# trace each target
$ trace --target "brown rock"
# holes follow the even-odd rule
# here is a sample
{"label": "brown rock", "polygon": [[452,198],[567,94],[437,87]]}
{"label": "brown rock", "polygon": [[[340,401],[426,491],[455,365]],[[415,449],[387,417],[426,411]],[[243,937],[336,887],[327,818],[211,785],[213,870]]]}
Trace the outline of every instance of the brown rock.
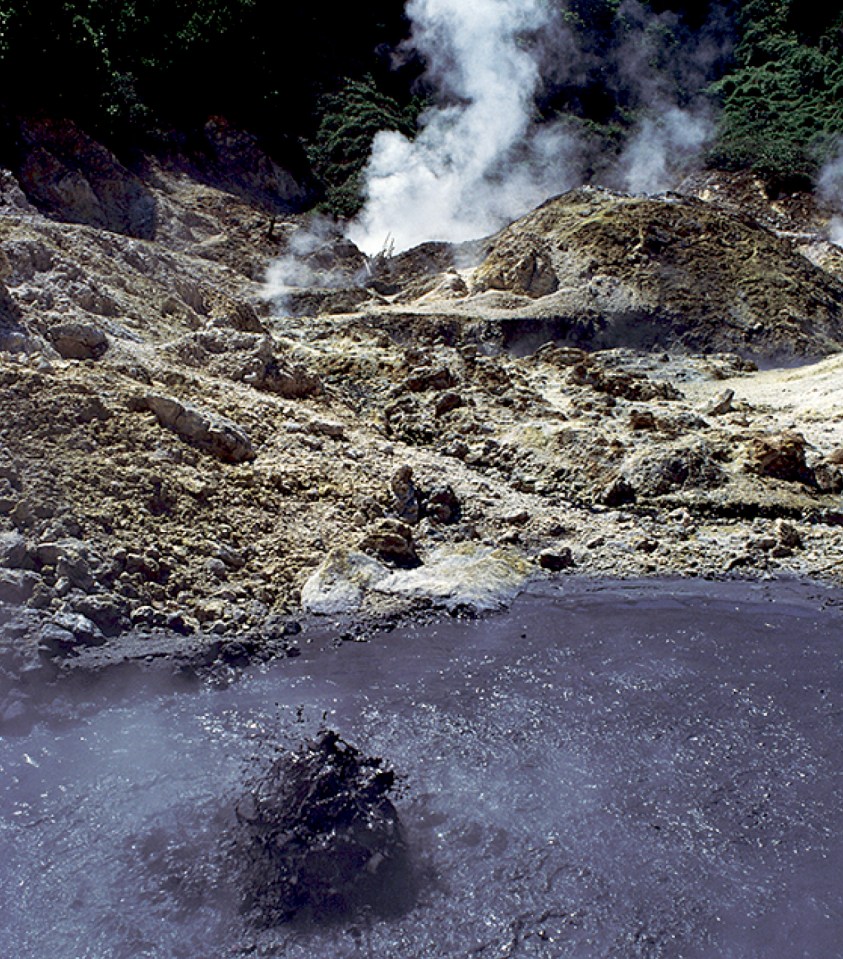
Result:
{"label": "brown rock", "polygon": [[783,546],[790,549],[801,549],[803,546],[802,538],[798,530],[791,524],[783,520],[779,520],[776,526],[776,535],[779,543]]}
{"label": "brown rock", "polygon": [[413,475],[412,468],[406,464],[399,467],[394,473],[391,480],[391,489],[394,497],[393,510],[399,519],[411,525],[418,523],[420,515],[420,508],[416,489],[412,479]]}
{"label": "brown rock", "polygon": [[61,324],[51,328],[48,334],[54,347],[64,359],[99,359],[108,350],[108,339],[105,333],[99,328],[91,324],[77,322]]}
{"label": "brown rock", "polygon": [[749,448],[749,458],[746,464],[746,469],[759,475],[792,482],[809,482],[812,478],[811,472],[808,468],[805,459],[806,445],[804,437],[800,434],[792,432],[785,432],[777,435],[756,437],[752,439]]}
{"label": "brown rock", "polygon": [[707,415],[716,416],[726,414],[732,410],[732,403],[735,394],[733,390],[727,389],[712,400],[702,411]]}
{"label": "brown rock", "polygon": [[451,389],[460,382],[454,373],[445,367],[423,367],[413,371],[407,378],[403,385],[405,389],[411,392],[440,391]]}
{"label": "brown rock", "polygon": [[843,468],[835,464],[829,459],[825,461],[821,462],[814,467],[814,478],[816,485],[820,492],[832,494],[838,494],[843,493]]}
{"label": "brown rock", "polygon": [[397,519],[384,519],[357,544],[360,550],[376,557],[383,561],[402,568],[413,568],[422,564],[416,551],[411,528]]}
{"label": "brown rock", "polygon": [[151,240],[155,233],[157,204],[155,198],[139,179],[118,161],[116,156],[100,144],[95,142],[68,120],[39,119],[25,121],[20,128],[20,147],[22,155],[19,173],[20,182],[29,200],[39,208],[64,220]]}
{"label": "brown rock", "polygon": [[446,415],[450,412],[464,405],[464,401],[461,395],[452,391],[447,391],[439,396],[436,401],[434,408],[435,417],[441,417]]}
{"label": "brown rock", "polygon": [[618,477],[606,486],[598,498],[600,502],[609,507],[616,507],[630,504],[635,502],[636,496],[635,491],[628,481],[622,477]]}
{"label": "brown rock", "polygon": [[634,430],[654,430],[656,426],[655,418],[651,411],[635,409],[630,412],[629,421],[630,428]]}
{"label": "brown rock", "polygon": [[457,521],[460,516],[460,502],[454,491],[450,485],[445,484],[434,488],[424,494],[422,506],[424,515],[437,523],[447,524]]}
{"label": "brown rock", "polygon": [[478,271],[475,281],[475,291],[500,290],[538,298],[551,294],[559,288],[559,282],[550,256],[542,241],[537,237],[530,237],[532,248],[527,248],[521,237],[492,254]]}
{"label": "brown rock", "polygon": [[225,418],[204,411],[170,397],[149,393],[146,397],[146,405],[156,416],[162,425],[172,430],[189,442],[226,462],[238,463],[253,459],[256,455],[248,436],[233,423]]}
{"label": "brown rock", "polygon": [[563,547],[558,549],[545,549],[538,555],[537,560],[540,567],[550,572],[558,572],[573,567],[575,564],[570,547]]}

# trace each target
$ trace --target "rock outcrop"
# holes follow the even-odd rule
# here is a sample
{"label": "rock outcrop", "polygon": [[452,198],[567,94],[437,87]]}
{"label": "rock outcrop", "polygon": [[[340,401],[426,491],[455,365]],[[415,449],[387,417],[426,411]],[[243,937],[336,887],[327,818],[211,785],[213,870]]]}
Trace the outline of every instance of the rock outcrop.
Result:
{"label": "rock outcrop", "polygon": [[730,350],[765,357],[821,354],[843,346],[843,283],[808,261],[790,241],[746,216],[732,214],[688,196],[634,197],[581,188],[549,201],[490,239],[485,258],[474,274],[474,290],[501,290],[543,302],[532,314],[547,323],[554,336],[593,348],[679,346],[692,350]]}
{"label": "rock outcrop", "polygon": [[162,425],[172,430],[187,441],[225,462],[238,463],[253,459],[256,455],[249,437],[231,421],[180,401],[172,397],[149,393],[145,398],[146,407],[152,411]]}
{"label": "rock outcrop", "polygon": [[151,239],[156,231],[156,201],[150,190],[109,151],[67,120],[37,119],[22,122],[20,131],[21,157],[18,174],[27,199],[41,211],[61,219],[135,237]]}

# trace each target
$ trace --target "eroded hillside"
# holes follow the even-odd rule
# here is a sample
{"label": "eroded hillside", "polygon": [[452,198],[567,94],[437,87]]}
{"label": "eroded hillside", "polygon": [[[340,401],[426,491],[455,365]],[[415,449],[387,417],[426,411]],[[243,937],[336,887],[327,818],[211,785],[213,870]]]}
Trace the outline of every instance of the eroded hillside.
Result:
{"label": "eroded hillside", "polygon": [[[422,608],[485,609],[505,600],[529,577],[567,572],[632,576],[795,573],[840,577],[843,540],[843,358],[793,365],[838,351],[843,343],[843,289],[832,251],[809,259],[803,251],[828,247],[810,223],[797,240],[715,202],[673,195],[645,199],[583,189],[556,199],[486,241],[455,248],[432,244],[390,260],[368,261],[329,231],[308,247],[312,285],[270,303],[260,286],[268,266],[308,224],[267,197],[268,184],[287,182],[243,135],[213,128],[214,174],[187,163],[142,160],[131,173],[94,143],[79,151],[52,149],[51,174],[38,176],[40,194],[5,171],[0,182],[0,579],[6,665],[51,668],[116,648],[137,630],[168,629],[215,655],[232,644],[270,653],[289,645],[290,621],[305,614],[355,615],[362,621]],[[112,197],[142,196],[149,218],[141,232]],[[258,178],[230,185],[247,166]],[[287,210],[298,202],[295,186],[288,184]]]}

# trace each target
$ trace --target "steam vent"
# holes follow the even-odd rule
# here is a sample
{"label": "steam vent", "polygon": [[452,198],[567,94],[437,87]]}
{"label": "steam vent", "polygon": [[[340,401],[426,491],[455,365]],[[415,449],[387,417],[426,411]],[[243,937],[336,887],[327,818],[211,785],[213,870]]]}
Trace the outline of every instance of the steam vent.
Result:
{"label": "steam vent", "polygon": [[380,759],[367,757],[332,731],[327,729],[295,751],[282,756],[237,804],[236,814],[243,831],[241,846],[245,862],[246,908],[265,926],[287,921],[304,912],[316,919],[328,919],[361,911],[388,912],[398,907],[395,890],[401,890],[406,854],[398,814],[388,795],[394,786],[394,773],[382,766]]}

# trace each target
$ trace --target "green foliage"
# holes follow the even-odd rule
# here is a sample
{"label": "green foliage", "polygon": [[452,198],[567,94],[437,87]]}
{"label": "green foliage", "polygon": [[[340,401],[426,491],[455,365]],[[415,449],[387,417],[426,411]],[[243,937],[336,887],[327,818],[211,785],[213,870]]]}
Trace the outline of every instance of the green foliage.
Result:
{"label": "green foliage", "polygon": [[371,151],[372,141],[380,130],[395,130],[411,137],[423,101],[413,100],[403,110],[396,101],[382,93],[370,75],[361,80],[346,80],[339,92],[324,96],[319,105],[319,124],[308,152],[314,171],[324,187],[325,197],[322,206],[325,211],[338,216],[351,216],[359,209],[361,201],[361,175]]}
{"label": "green foliage", "polygon": [[719,136],[710,161],[717,166],[752,169],[773,186],[808,185],[843,131],[843,14],[832,9],[822,13],[812,6],[808,17],[794,0],[751,0],[743,6],[739,19],[743,34],[735,52],[735,65],[711,88],[724,104]]}
{"label": "green foliage", "polygon": [[[70,117],[114,145],[135,143],[173,127],[189,130],[218,113],[268,139],[284,133],[306,143],[329,210],[349,214],[359,205],[358,180],[377,130],[394,129],[411,135],[423,104],[414,85],[423,67],[416,61],[394,71],[389,54],[407,34],[403,0],[368,0],[367,4],[283,5],[277,0],[0,0],[0,118],[41,110]],[[843,133],[843,13],[837,3],[819,5],[787,0],[641,0],[549,0],[583,53],[550,64],[537,104],[538,117],[579,123],[609,153],[619,150],[625,134],[657,97],[684,105],[699,97],[705,84],[724,109],[712,163],[756,170],[774,183],[809,179]],[[725,9],[732,16],[737,42],[730,60],[720,53],[700,67],[699,51],[719,48],[729,30],[714,14]]]}
{"label": "green foliage", "polygon": [[397,44],[405,31],[402,0],[378,0],[362,5],[341,5],[337,9],[295,4],[283,6],[276,0],[0,0],[0,106],[9,111],[45,110],[70,116],[102,135],[132,139],[159,126],[190,124],[217,112],[272,133],[281,128],[294,134],[312,133],[316,100],[336,87],[340,78],[374,72],[384,87],[390,86],[387,58],[377,50]]}

